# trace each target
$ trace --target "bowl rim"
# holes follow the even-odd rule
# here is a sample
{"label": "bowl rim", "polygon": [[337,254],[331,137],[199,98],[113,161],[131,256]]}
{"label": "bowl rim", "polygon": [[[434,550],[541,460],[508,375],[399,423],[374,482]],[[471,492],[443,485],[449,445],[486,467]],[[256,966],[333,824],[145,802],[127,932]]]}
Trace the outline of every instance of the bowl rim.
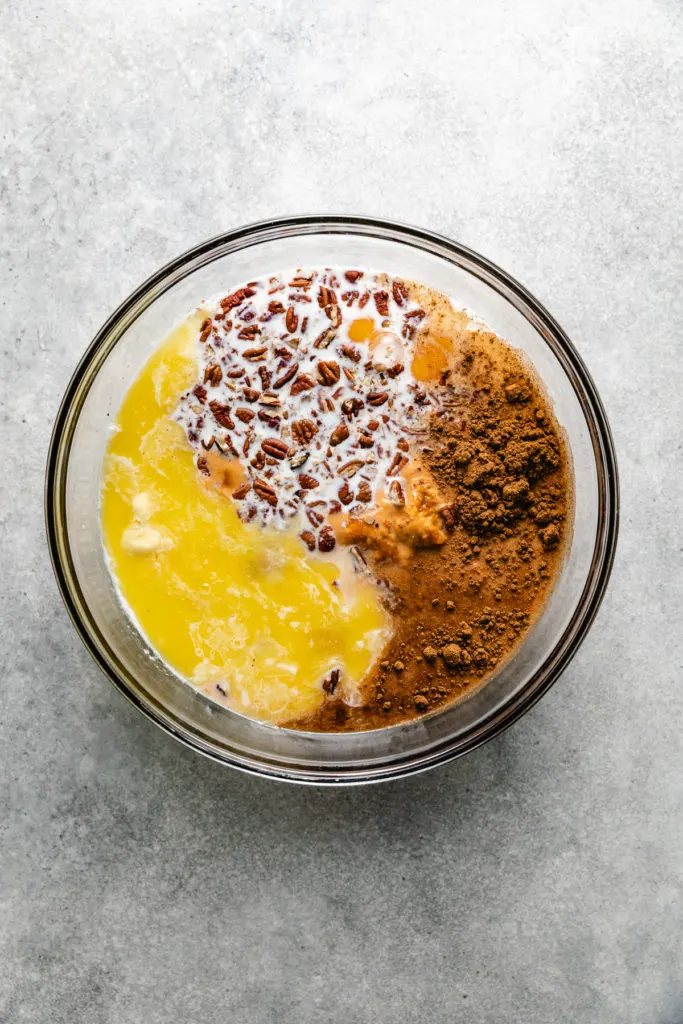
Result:
{"label": "bowl rim", "polygon": [[[310,214],[275,218],[251,223],[215,236],[183,252],[147,278],[116,309],[97,332],[73,371],[56,415],[47,455],[44,504],[48,549],[60,593],[74,627],[97,665],[128,701],[164,731],[208,758],[251,774],[305,784],[349,785],[385,781],[423,771],[469,753],[506,729],[530,709],[556,681],[572,659],[597,615],[613,567],[619,527],[619,481],[615,448],[606,413],[590,373],[572,342],[546,308],[519,282],[500,267],[468,247],[439,234],[399,222],[365,216]],[[492,278],[528,320],[529,312],[567,374],[583,410],[591,437],[598,479],[598,526],[590,569],[574,613],[547,658],[522,688],[492,713],[455,738],[446,739],[424,752],[411,753],[392,763],[362,767],[324,766],[316,768],[254,758],[213,746],[155,702],[132,689],[98,643],[85,600],[79,599],[79,587],[67,540],[65,495],[68,465],[74,431],[88,391],[80,392],[87,374],[92,380],[125,329],[155,300],[185,274],[179,272],[214,253],[219,256],[228,246],[239,249],[278,236],[323,233],[374,235],[411,245],[462,265],[492,286]]]}

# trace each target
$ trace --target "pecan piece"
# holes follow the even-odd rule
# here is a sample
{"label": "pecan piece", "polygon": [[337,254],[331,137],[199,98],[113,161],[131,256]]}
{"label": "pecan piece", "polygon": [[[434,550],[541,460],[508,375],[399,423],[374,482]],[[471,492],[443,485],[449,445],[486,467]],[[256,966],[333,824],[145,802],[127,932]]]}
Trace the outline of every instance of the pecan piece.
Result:
{"label": "pecan piece", "polygon": [[389,497],[393,504],[399,507],[405,506],[405,496],[403,488],[401,484],[397,479],[393,479],[390,484],[388,494],[389,492]]}
{"label": "pecan piece", "polygon": [[257,371],[260,379],[262,388],[264,391],[270,388],[272,376],[270,371],[264,366],[260,366]]}
{"label": "pecan piece", "polygon": [[279,407],[281,403],[279,397],[276,395],[268,393],[262,393],[259,398],[259,404],[269,407]]}
{"label": "pecan piece", "polygon": [[282,461],[287,455],[289,451],[288,443],[279,438],[266,438],[261,443],[261,449],[269,456]]}
{"label": "pecan piece", "polygon": [[207,392],[203,386],[198,384],[193,389],[193,393],[197,398],[200,403],[203,404],[206,402]]}
{"label": "pecan piece", "polygon": [[262,470],[265,466],[266,462],[266,457],[263,451],[260,450],[256,452],[254,458],[250,461],[250,465],[254,468],[258,470]]}
{"label": "pecan piece", "polygon": [[199,339],[201,343],[206,342],[211,333],[211,320],[204,320],[201,326],[201,331]]}
{"label": "pecan piece", "polygon": [[367,404],[373,407],[378,407],[386,403],[388,399],[388,392],[370,392],[367,396]]}
{"label": "pecan piece", "polygon": [[243,376],[246,371],[242,368],[235,368],[227,371],[227,377],[231,379],[237,379]]}
{"label": "pecan piece", "polygon": [[363,481],[358,488],[356,496],[357,500],[363,503],[371,502],[372,494],[369,484],[367,482]]}
{"label": "pecan piece", "polygon": [[259,398],[259,392],[254,389],[245,387],[243,390],[243,395],[246,401],[253,403]]}
{"label": "pecan piece", "polygon": [[374,443],[374,439],[369,435],[365,433],[362,433],[359,435],[358,442],[361,448],[369,448],[373,447]]}
{"label": "pecan piece", "polygon": [[296,331],[298,324],[298,316],[293,306],[290,306],[287,310],[285,321],[286,328],[289,333],[293,333]]}
{"label": "pecan piece", "polygon": [[231,495],[233,499],[240,500],[244,499],[251,489],[251,483],[245,482],[234,490]]}
{"label": "pecan piece", "polygon": [[277,504],[277,497],[274,488],[264,480],[258,479],[253,483],[254,490],[258,497],[265,501],[274,508]]}
{"label": "pecan piece", "polygon": [[336,668],[330,672],[330,675],[323,680],[322,688],[329,696],[333,695],[339,682],[340,674],[340,670]]}
{"label": "pecan piece", "polygon": [[299,475],[298,482],[299,486],[305,490],[311,490],[317,488],[319,485],[319,481],[315,478],[307,474],[303,473]]}
{"label": "pecan piece", "polygon": [[312,347],[316,349],[325,348],[327,349],[336,336],[336,332],[334,328],[330,327],[323,330],[319,336],[315,340]]}
{"label": "pecan piece", "polygon": [[398,451],[395,455],[393,460],[387,471],[387,476],[396,476],[408,462],[408,458],[399,452]]}
{"label": "pecan piece", "polygon": [[345,481],[337,492],[340,500],[343,505],[349,505],[354,499],[354,494],[349,487],[348,482]]}
{"label": "pecan piece", "polygon": [[210,471],[207,459],[202,456],[197,459],[197,467],[203,475],[210,475]]}
{"label": "pecan piece", "polygon": [[247,349],[241,354],[247,359],[251,361],[259,361],[266,358],[267,346],[260,346],[253,348]]}
{"label": "pecan piece", "polygon": [[408,298],[408,291],[404,283],[401,281],[395,280],[392,285],[392,290],[394,299],[398,306],[402,306],[404,301]]}
{"label": "pecan piece", "polygon": [[308,419],[302,419],[304,420],[292,421],[291,428],[294,439],[300,444],[310,442],[318,431],[318,428],[312,420]]}
{"label": "pecan piece", "polygon": [[204,383],[209,383],[216,388],[221,382],[223,376],[221,366],[217,363],[211,363],[206,367],[203,379]]}
{"label": "pecan piece", "polygon": [[222,299],[220,304],[225,313],[226,312],[240,304],[247,298],[249,298],[255,294],[255,289],[248,287],[244,287]]}
{"label": "pecan piece", "polygon": [[257,324],[253,324],[243,327],[237,334],[238,339],[245,340],[254,341],[257,334],[260,333],[260,329]]}
{"label": "pecan piece", "polygon": [[338,305],[327,305],[325,309],[326,314],[331,322],[333,328],[337,328],[341,325],[342,319],[341,311]]}
{"label": "pecan piece", "polygon": [[318,549],[322,552],[326,553],[332,551],[336,545],[336,541],[333,530],[330,526],[325,526],[320,532],[318,540]]}
{"label": "pecan piece", "polygon": [[404,365],[400,363],[397,363],[390,367],[386,371],[388,377],[394,378],[402,373],[405,369]]}
{"label": "pecan piece", "polygon": [[363,401],[357,398],[353,398],[343,401],[341,408],[345,415],[350,419],[354,417],[363,407]]}
{"label": "pecan piece", "polygon": [[278,389],[282,387],[296,376],[299,368],[299,363],[296,362],[287,367],[287,368],[283,374],[274,381],[273,386],[274,389]]}
{"label": "pecan piece", "polygon": [[268,312],[275,314],[284,313],[285,309],[284,305],[280,301],[274,300],[268,303]]}
{"label": "pecan piece", "polygon": [[307,374],[300,374],[293,382],[290,389],[290,395],[294,396],[311,389],[315,387],[315,381]]}
{"label": "pecan piece", "polygon": [[353,477],[365,464],[363,460],[351,460],[340,467],[339,468],[339,473],[346,479]]}
{"label": "pecan piece", "polygon": [[213,400],[208,404],[217,422],[226,429],[233,429],[235,425],[230,414],[230,407],[215,400]]}
{"label": "pecan piece", "polygon": [[350,344],[343,344],[340,348],[343,355],[355,362],[359,362],[361,359],[361,353],[356,347]]}
{"label": "pecan piece", "polygon": [[378,313],[383,317],[387,317],[389,314],[389,303],[388,305],[389,296],[387,292],[383,290],[380,290],[374,293],[374,300]]}
{"label": "pecan piece", "polygon": [[253,410],[246,408],[237,408],[235,411],[235,416],[241,421],[246,424],[250,422],[255,416],[255,414]]}
{"label": "pecan piece", "polygon": [[348,426],[342,422],[333,430],[330,439],[330,446],[337,446],[349,437],[350,432]]}
{"label": "pecan piece", "polygon": [[327,361],[322,360],[317,363],[317,377],[321,385],[326,386],[334,386],[340,379],[341,373],[339,365],[336,361],[332,360]]}
{"label": "pecan piece", "polygon": [[291,469],[295,470],[304,465],[310,456],[310,452],[306,450],[302,450],[294,455],[290,460],[289,464]]}
{"label": "pecan piece", "polygon": [[312,532],[308,530],[303,530],[299,536],[304,542],[307,546],[310,551],[315,550],[316,544],[316,540],[315,536]]}
{"label": "pecan piece", "polygon": [[325,308],[331,305],[337,305],[337,299],[335,291],[323,285],[321,285],[319,289],[318,298],[318,303],[321,308]]}
{"label": "pecan piece", "polygon": [[312,277],[306,277],[302,275],[297,275],[289,284],[290,287],[303,288],[307,288],[311,286]]}
{"label": "pecan piece", "polygon": [[353,284],[363,277],[363,272],[358,270],[348,270],[343,274],[346,280]]}

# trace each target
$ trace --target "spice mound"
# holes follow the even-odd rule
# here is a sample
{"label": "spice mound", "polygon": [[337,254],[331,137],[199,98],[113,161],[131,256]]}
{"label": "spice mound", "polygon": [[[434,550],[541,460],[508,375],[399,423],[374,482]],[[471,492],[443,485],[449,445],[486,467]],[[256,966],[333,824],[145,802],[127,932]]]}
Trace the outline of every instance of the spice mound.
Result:
{"label": "spice mound", "polygon": [[202,305],[159,349],[126,395],[105,461],[102,531],[120,594],[149,642],[175,671],[216,701],[244,714],[290,728],[323,731],[372,729],[397,724],[442,708],[480,686],[515,652],[533,626],[559,574],[573,523],[570,456],[543,385],[526,359],[444,295],[413,282],[360,268],[301,268],[248,282]]}

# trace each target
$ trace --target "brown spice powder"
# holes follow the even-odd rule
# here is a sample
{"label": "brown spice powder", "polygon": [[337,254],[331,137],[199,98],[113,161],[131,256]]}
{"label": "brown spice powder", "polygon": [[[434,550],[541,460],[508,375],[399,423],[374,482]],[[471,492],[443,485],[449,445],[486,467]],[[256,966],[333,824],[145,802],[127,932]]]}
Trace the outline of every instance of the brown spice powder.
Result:
{"label": "brown spice powder", "polygon": [[377,552],[365,551],[369,564],[383,583],[395,628],[378,664],[364,683],[364,706],[350,708],[331,692],[315,715],[288,725],[295,728],[326,731],[346,731],[377,728],[412,718],[451,703],[482,682],[518,647],[539,613],[559,573],[566,539],[571,530],[571,485],[568,451],[545,391],[525,359],[494,334],[481,332],[460,339],[460,358],[451,379],[457,400],[451,409],[432,417],[428,439],[412,454],[430,470],[447,504],[441,514],[448,535],[443,545],[416,549],[406,562],[378,561]]}

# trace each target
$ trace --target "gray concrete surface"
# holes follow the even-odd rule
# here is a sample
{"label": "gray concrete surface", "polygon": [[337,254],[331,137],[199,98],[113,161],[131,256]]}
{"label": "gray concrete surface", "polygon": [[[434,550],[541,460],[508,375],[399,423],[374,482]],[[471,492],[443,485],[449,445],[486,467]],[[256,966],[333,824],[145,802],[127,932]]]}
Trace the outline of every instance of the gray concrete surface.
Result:
{"label": "gray concrete surface", "polygon": [[[683,684],[681,676],[681,219],[683,10],[678,0],[426,0],[221,3],[217,0],[63,0],[60,4],[7,0],[0,7],[2,430],[1,545],[0,1022],[43,1024],[406,1022],[678,1024],[683,1020]],[[582,351],[605,398],[621,459],[624,527],[611,589],[581,653],[552,692],[510,732],[465,760],[411,781],[348,793],[288,788],[223,770],[181,749],[131,709],[97,672],[66,619],[47,560],[41,506],[46,441],[61,392],[92,333],[121,299],[154,268],[204,237],[263,216],[306,211],[366,212],[414,222],[458,238],[509,269],[549,306]]]}

